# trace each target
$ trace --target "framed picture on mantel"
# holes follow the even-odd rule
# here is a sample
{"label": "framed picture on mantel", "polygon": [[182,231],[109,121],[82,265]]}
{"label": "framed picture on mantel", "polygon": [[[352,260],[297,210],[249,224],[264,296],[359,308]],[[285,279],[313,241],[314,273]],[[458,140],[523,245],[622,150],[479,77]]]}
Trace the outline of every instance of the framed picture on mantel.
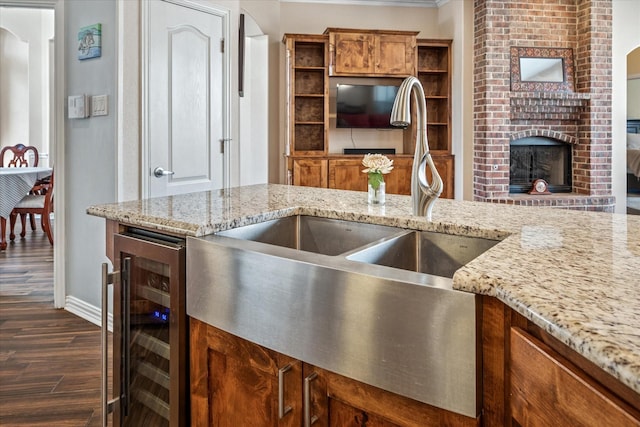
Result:
{"label": "framed picture on mantel", "polygon": [[574,92],[574,69],[573,50],[569,48],[514,47],[510,48],[511,91],[546,92]]}

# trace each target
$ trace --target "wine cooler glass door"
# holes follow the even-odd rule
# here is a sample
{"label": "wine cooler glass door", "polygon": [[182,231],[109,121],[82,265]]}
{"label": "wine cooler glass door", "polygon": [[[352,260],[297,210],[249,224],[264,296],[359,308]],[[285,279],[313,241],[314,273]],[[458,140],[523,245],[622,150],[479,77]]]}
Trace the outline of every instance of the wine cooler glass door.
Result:
{"label": "wine cooler glass door", "polygon": [[115,340],[116,348],[120,342],[121,348],[113,353],[121,356],[120,363],[114,363],[114,372],[119,372],[119,387],[114,387],[120,394],[120,418],[122,426],[166,426],[183,425],[185,408],[185,373],[179,370],[186,370],[186,321],[184,309],[184,248],[160,245],[155,242],[134,241],[134,247],[119,246],[120,260],[130,259],[129,273],[122,280],[121,290],[114,295],[116,309],[120,306],[119,312],[121,337]]}

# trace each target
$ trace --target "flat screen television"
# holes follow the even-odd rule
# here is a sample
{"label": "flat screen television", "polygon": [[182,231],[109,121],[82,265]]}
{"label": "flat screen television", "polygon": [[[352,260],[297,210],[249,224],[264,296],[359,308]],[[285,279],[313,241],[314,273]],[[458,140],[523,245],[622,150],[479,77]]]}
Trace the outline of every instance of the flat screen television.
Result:
{"label": "flat screen television", "polygon": [[375,85],[357,85],[337,84],[336,107],[336,128],[395,128],[390,123],[390,117],[393,105],[399,86]]}

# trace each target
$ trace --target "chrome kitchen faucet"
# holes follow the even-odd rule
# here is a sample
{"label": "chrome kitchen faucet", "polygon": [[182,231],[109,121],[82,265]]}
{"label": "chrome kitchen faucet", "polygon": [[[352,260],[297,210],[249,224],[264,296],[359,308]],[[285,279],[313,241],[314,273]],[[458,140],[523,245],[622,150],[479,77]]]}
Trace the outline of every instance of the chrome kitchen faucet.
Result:
{"label": "chrome kitchen faucet", "polygon": [[[443,188],[443,182],[436,169],[429,151],[427,135],[427,126],[426,103],[423,86],[416,77],[410,76],[402,82],[395,99],[390,120],[391,126],[406,127],[411,123],[411,93],[415,95],[416,107],[417,127],[415,149],[412,171],[411,196],[414,215],[426,216],[427,220],[431,220],[433,206],[437,198],[441,195]],[[429,183],[426,174],[427,164],[432,174],[431,184]]]}

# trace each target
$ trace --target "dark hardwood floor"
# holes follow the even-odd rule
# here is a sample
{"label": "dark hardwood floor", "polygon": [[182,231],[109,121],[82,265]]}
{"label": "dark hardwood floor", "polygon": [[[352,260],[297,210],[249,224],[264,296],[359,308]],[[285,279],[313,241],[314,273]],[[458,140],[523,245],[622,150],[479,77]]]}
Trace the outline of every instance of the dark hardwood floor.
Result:
{"label": "dark hardwood floor", "polygon": [[0,251],[0,426],[101,426],[100,396],[101,370],[100,328],[66,311],[53,308],[53,249],[41,229],[32,232],[29,228],[25,239],[19,238],[4,251]]}

